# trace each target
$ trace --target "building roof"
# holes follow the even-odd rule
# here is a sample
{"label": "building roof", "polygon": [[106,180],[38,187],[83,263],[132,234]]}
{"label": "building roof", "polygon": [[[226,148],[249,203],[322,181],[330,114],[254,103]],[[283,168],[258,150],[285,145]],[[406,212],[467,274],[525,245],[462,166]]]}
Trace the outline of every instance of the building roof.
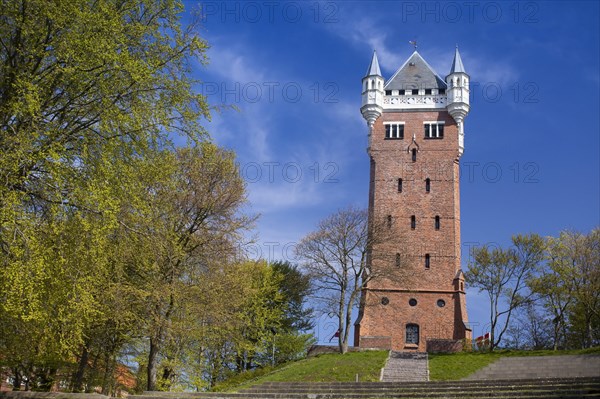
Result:
{"label": "building roof", "polygon": [[421,56],[416,50],[410,57],[386,83],[384,89],[389,90],[415,89],[419,88],[426,89],[446,89],[447,86],[445,82],[431,67]]}
{"label": "building roof", "polygon": [[454,59],[451,67],[450,74],[457,73],[465,73],[466,75],[466,72],[463,65],[461,57],[459,53],[458,47],[457,45],[455,52]]}
{"label": "building roof", "polygon": [[373,75],[382,76],[381,73],[376,52],[374,50],[372,59],[369,67],[367,72],[365,76],[371,76]]}

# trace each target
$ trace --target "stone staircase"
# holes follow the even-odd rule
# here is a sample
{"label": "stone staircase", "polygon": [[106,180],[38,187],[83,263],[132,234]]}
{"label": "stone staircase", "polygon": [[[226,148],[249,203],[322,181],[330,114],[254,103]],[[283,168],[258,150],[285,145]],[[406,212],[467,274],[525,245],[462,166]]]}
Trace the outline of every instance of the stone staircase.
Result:
{"label": "stone staircase", "polygon": [[[382,374],[384,382],[329,383],[289,382],[274,382],[266,383],[233,393],[188,393],[148,392],[134,396],[130,399],[232,399],[237,398],[260,399],[349,399],[399,398],[422,399],[448,398],[526,399],[563,399],[600,398],[600,355],[579,355],[502,358],[464,380],[441,382],[427,382],[427,354],[406,354],[391,352]],[[406,381],[417,378],[422,381]]]}
{"label": "stone staircase", "polygon": [[559,378],[592,377],[600,377],[600,355],[563,355],[561,356],[544,356],[522,357],[503,357],[466,378],[466,380],[509,379]]}
{"label": "stone staircase", "polygon": [[327,383],[266,383],[235,393],[181,393],[147,392],[142,395],[133,396],[133,399],[235,399],[239,398],[260,399],[361,399],[387,398],[434,399],[450,398],[524,399],[565,399],[600,398],[600,378],[596,377],[586,378],[494,380],[440,382],[399,382]]}
{"label": "stone staircase", "polygon": [[383,369],[381,381],[386,382],[401,382],[424,381],[429,381],[428,358],[427,353],[417,353],[391,352]]}

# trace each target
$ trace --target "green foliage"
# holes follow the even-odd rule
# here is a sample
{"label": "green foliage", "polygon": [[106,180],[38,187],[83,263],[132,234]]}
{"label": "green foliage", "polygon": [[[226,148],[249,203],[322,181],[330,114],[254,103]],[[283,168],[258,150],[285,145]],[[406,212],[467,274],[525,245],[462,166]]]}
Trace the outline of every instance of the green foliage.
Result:
{"label": "green foliage", "polygon": [[311,284],[310,277],[302,272],[298,267],[286,261],[276,261],[271,264],[276,273],[282,276],[280,289],[286,303],[285,314],[285,318],[282,323],[282,327],[284,331],[305,331],[309,330],[314,326],[313,317],[313,308],[305,308],[305,303],[311,292]]}
{"label": "green foliage", "polygon": [[490,308],[490,342],[492,350],[500,344],[503,336],[509,327],[512,314],[515,310],[529,302],[531,295],[527,290],[526,282],[530,280],[536,273],[540,263],[544,259],[545,241],[538,235],[532,234],[530,235],[517,235],[512,237],[513,247],[509,249],[481,247],[473,249],[473,259],[465,276],[467,282],[488,295]]}

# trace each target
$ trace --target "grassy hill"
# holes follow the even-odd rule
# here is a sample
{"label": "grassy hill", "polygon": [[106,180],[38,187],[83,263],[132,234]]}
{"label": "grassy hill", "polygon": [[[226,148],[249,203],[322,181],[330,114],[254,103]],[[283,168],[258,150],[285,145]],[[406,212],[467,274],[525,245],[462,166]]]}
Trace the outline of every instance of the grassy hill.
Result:
{"label": "grassy hill", "polygon": [[214,391],[224,391],[235,390],[265,382],[275,382],[279,381],[292,382],[348,382],[355,381],[357,373],[360,381],[366,382],[371,381],[379,381],[381,368],[383,368],[388,355],[388,351],[367,351],[363,352],[352,352],[344,354],[325,354],[308,358],[282,366],[276,369],[268,368],[242,373],[216,386]]}
{"label": "grassy hill", "polygon": [[[388,351],[366,351],[364,352],[353,352],[342,355],[338,354],[325,354],[305,359],[276,368],[265,368],[239,374],[215,387],[214,391],[233,391],[266,382],[355,382],[357,373],[360,381],[379,381],[380,372],[388,356]],[[430,379],[434,381],[462,379],[502,357],[511,356],[538,356],[600,353],[600,347],[585,350],[553,351],[549,350],[539,351],[527,351],[499,350],[491,353],[487,352],[466,352],[450,354],[429,354],[429,361]]]}

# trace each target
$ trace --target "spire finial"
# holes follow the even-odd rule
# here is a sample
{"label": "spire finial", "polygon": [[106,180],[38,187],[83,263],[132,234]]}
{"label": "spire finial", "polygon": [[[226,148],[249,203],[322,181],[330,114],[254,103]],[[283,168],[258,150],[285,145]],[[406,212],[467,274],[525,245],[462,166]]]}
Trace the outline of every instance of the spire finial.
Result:
{"label": "spire finial", "polygon": [[417,49],[417,42],[416,40],[413,40],[409,41],[409,44],[413,45],[414,47],[415,52]]}

